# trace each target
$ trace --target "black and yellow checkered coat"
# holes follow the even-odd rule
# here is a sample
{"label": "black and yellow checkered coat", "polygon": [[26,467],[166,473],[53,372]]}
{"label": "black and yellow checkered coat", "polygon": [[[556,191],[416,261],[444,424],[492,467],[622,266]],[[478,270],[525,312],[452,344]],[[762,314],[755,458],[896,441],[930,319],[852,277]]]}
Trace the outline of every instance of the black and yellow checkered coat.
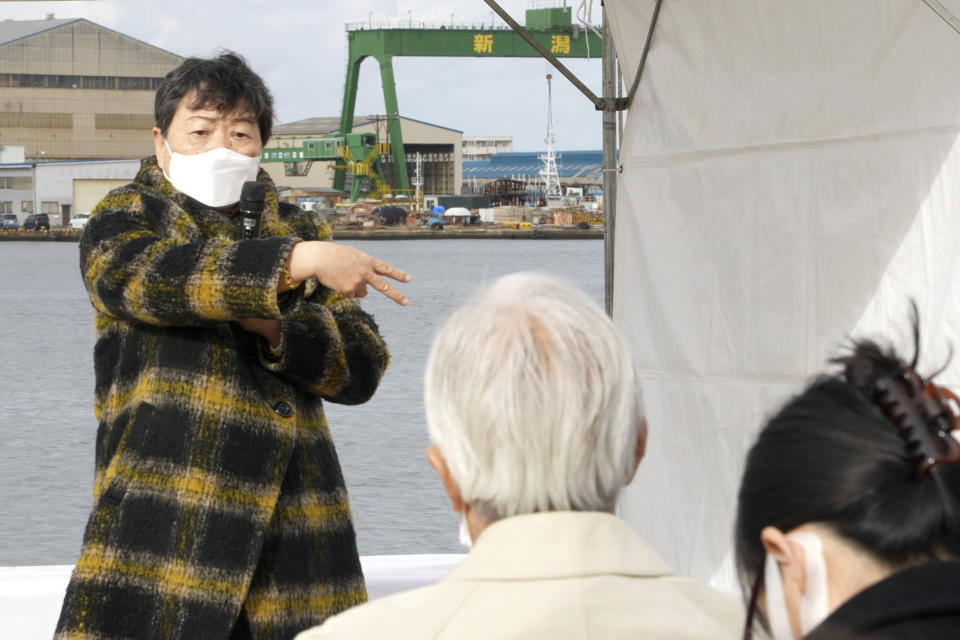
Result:
{"label": "black and yellow checkered coat", "polygon": [[[259,179],[268,185],[261,239],[242,240],[241,223],[175,191],[152,159],[145,160],[135,182],[111,192],[95,209],[80,241],[81,271],[95,311],[95,412],[99,422],[95,456],[95,502],[58,625],[57,638],[286,638],[366,599],[345,486],[320,399],[359,404],[374,394],[389,356],[373,320],[353,302],[312,281],[277,298],[276,289],[285,260],[296,239],[330,239],[329,227],[314,216],[277,200],[275,188],[262,170]],[[282,318],[283,354],[273,357],[265,340],[230,321],[243,317]]]}

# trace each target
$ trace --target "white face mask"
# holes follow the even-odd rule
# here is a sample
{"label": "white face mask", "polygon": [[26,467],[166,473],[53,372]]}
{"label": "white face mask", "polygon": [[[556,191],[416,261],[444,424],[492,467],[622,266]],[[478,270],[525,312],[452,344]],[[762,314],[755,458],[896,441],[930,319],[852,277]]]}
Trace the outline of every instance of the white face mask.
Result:
{"label": "white face mask", "polygon": [[164,172],[165,176],[177,190],[210,207],[223,207],[239,202],[243,182],[255,180],[258,172],[259,156],[250,157],[223,147],[192,155],[188,155],[172,152],[166,140],[163,141],[170,155],[169,173]]}
{"label": "white face mask", "polygon": [[[828,616],[828,596],[827,571],[820,538],[815,534],[808,532],[794,532],[785,537],[798,543],[804,548],[805,568],[805,587],[801,602],[800,618],[802,635],[806,635],[821,623]],[[789,621],[781,574],[778,562],[769,552],[766,557],[764,577],[768,617],[773,640],[795,640]]]}
{"label": "white face mask", "polygon": [[459,519],[459,542],[468,549],[472,549],[473,541],[470,533],[465,514],[465,511],[461,511],[458,515]]}

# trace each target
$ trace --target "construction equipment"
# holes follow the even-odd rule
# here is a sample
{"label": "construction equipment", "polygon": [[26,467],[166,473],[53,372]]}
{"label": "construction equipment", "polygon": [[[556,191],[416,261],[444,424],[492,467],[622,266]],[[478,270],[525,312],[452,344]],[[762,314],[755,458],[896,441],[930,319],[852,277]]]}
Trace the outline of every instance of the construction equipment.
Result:
{"label": "construction equipment", "polygon": [[348,133],[343,135],[333,135],[303,139],[298,146],[284,146],[265,148],[261,154],[261,163],[284,162],[287,173],[291,175],[307,175],[314,161],[336,161],[332,168],[337,171],[349,172],[352,177],[350,201],[355,202],[360,196],[366,177],[370,187],[364,195],[372,199],[381,199],[389,189],[383,174],[380,157],[390,152],[390,144],[378,143],[376,133]]}
{"label": "construction equipment", "polygon": [[[540,53],[519,35],[503,24],[455,24],[417,23],[412,20],[395,24],[375,24],[371,21],[346,25],[348,53],[344,95],[341,114],[340,136],[352,131],[361,64],[368,57],[374,58],[379,65],[387,119],[387,126],[393,160],[394,187],[403,190],[409,189],[410,183],[400,123],[398,102],[392,62],[396,56],[461,57],[540,57]],[[600,57],[602,49],[601,31],[593,27],[572,22],[572,8],[565,2],[544,0],[536,2],[526,12],[527,33],[543,48],[560,59]],[[344,189],[345,172],[336,170],[333,188]]]}

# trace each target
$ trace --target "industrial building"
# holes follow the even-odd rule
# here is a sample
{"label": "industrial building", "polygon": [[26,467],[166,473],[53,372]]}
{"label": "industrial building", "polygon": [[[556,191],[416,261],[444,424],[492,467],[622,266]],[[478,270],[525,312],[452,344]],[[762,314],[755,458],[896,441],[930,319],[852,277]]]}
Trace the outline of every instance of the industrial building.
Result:
{"label": "industrial building", "polygon": [[12,213],[17,215],[18,223],[22,225],[25,217],[32,213],[47,213],[52,226],[66,225],[73,214],[90,212],[103,196],[112,189],[129,183],[135,176],[140,167],[140,159],[120,159],[116,160],[79,160],[32,162],[16,162],[0,164],[0,213]]}
{"label": "industrial building", "polygon": [[[462,131],[399,116],[406,161],[410,171],[410,181],[414,185],[418,154],[420,159],[422,184],[420,190],[424,193],[458,194],[462,180]],[[310,163],[266,163],[262,165],[278,186],[293,188],[332,188],[336,161],[317,161]],[[283,147],[299,148],[308,139],[337,134],[340,128],[340,117],[315,117],[275,126],[273,137],[268,144],[270,148]],[[382,144],[388,142],[387,116],[355,116],[353,123],[352,133],[374,133]],[[384,153],[379,157],[387,184],[395,184],[392,153]]]}
{"label": "industrial building", "polygon": [[[0,148],[8,151],[0,155],[0,210],[17,214],[20,219],[31,213],[49,213],[66,225],[70,215],[87,211],[86,192],[105,192],[111,181],[133,178],[136,163],[69,163],[73,160],[138,159],[152,154],[153,103],[156,86],[167,73],[181,63],[184,58],[84,19],[54,19],[0,22]],[[460,194],[465,184],[472,192],[478,183],[512,175],[499,169],[485,179],[478,172],[481,165],[499,167],[513,146],[508,136],[464,137],[460,130],[394,115],[402,135],[403,153],[399,155],[388,149],[392,134],[387,116],[354,116],[352,132],[376,134],[376,141],[384,146],[378,160],[387,186],[403,183],[395,173],[394,164],[404,160],[411,190],[418,187],[422,194]],[[279,187],[290,187],[292,195],[350,194],[352,179],[369,180],[365,176],[348,173],[343,191],[333,190],[335,168],[344,164],[340,158],[302,163],[266,162],[262,164]],[[269,147],[296,147],[308,139],[340,134],[341,117],[315,117],[276,126]],[[469,176],[463,171],[465,156],[473,168]],[[389,187],[394,196],[405,195],[403,190]],[[56,169],[42,166],[56,160]],[[533,166],[523,173],[536,174]]]}
{"label": "industrial building", "polygon": [[23,145],[27,160],[144,157],[154,153],[149,131],[153,126],[154,90],[162,77],[182,62],[182,57],[83,19],[52,19],[22,21],[0,20],[0,145]]}
{"label": "industrial building", "polygon": [[[496,181],[512,181],[526,185],[534,184],[542,180],[540,173],[544,168],[543,154],[536,152],[512,152],[496,154],[484,160],[463,161],[463,175],[464,183],[461,190],[465,193],[486,193],[485,186]],[[574,187],[583,188],[585,193],[602,189],[602,152],[598,150],[556,151],[556,166],[560,184],[565,187]]]}
{"label": "industrial building", "polygon": [[513,140],[511,136],[468,136],[463,138],[462,153],[464,162],[479,160],[487,160],[492,156],[499,153],[508,153],[513,151]]}

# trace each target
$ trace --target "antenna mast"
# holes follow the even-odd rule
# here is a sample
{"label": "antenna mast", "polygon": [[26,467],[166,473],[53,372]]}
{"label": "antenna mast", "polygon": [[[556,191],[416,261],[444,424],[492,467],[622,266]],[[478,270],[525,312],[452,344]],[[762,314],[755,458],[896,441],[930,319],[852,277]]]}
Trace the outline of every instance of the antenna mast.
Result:
{"label": "antenna mast", "polygon": [[554,145],[557,135],[557,128],[552,116],[552,74],[546,74],[548,91],[547,134],[545,139],[546,147],[546,154],[538,156],[542,163],[540,174],[544,188],[544,197],[548,203],[552,200],[557,202],[562,198],[561,193]]}

